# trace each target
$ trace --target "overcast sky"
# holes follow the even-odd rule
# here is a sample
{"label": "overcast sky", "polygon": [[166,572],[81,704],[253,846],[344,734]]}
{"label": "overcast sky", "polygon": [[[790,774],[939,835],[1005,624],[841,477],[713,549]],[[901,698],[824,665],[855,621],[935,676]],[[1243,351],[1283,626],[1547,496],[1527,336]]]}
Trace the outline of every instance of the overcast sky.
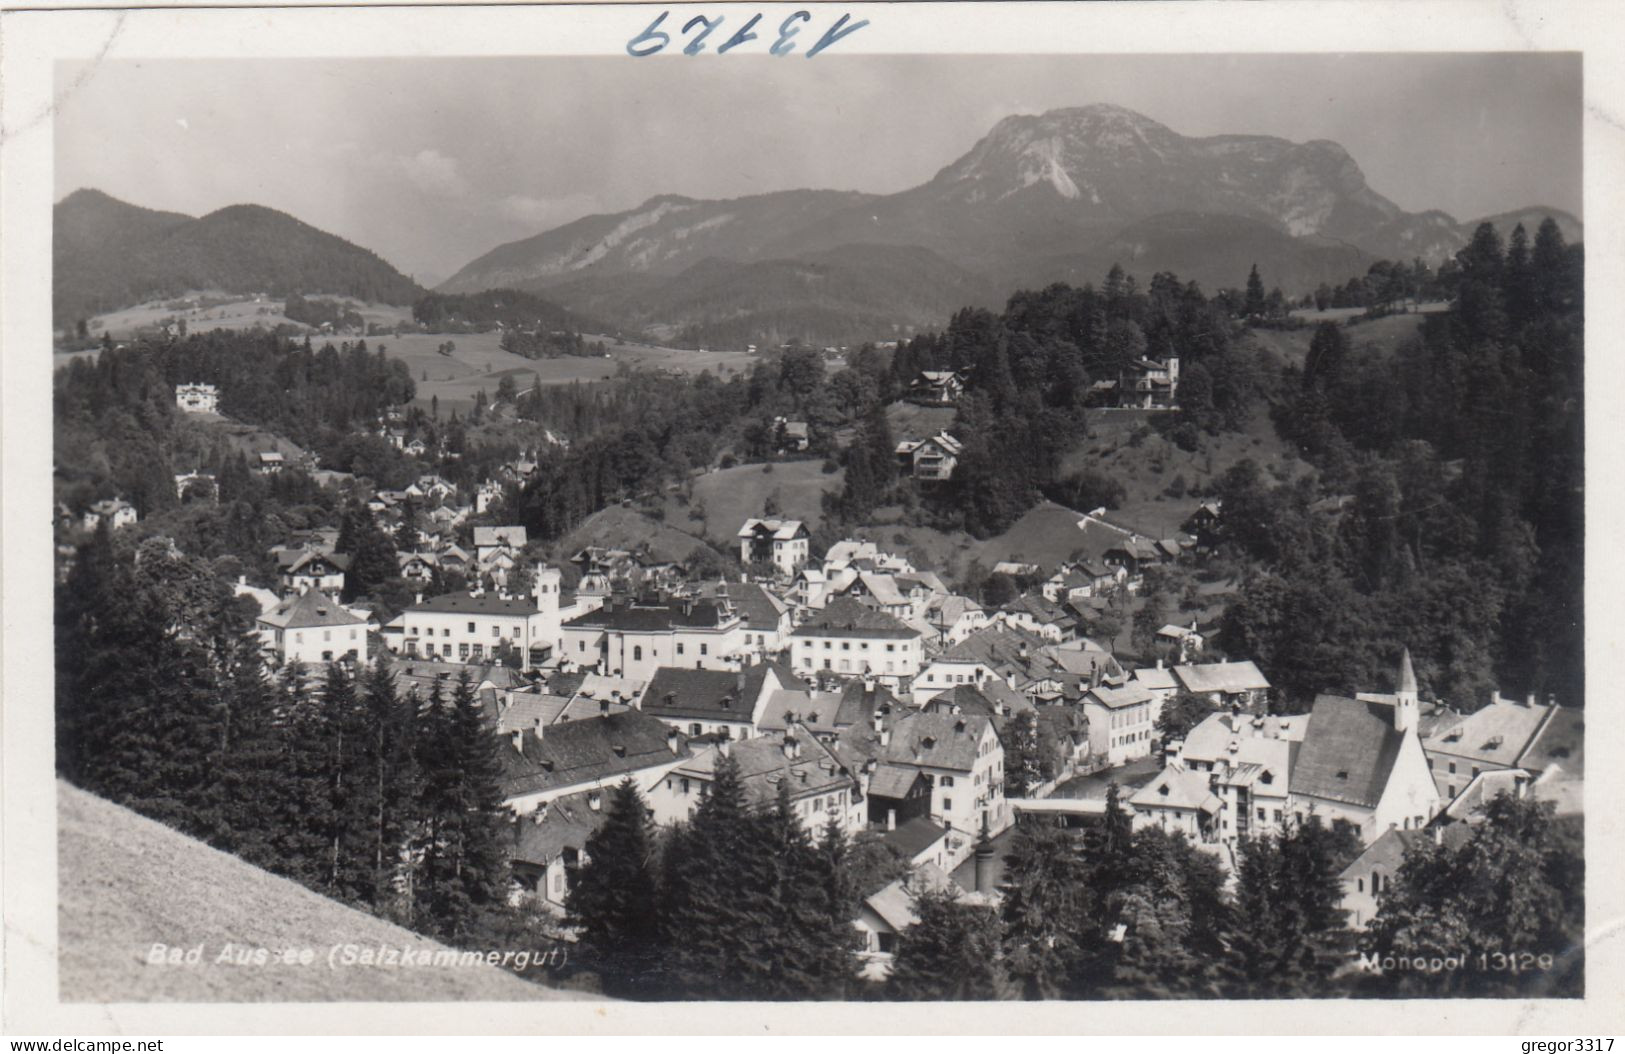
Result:
{"label": "overcast sky", "polygon": [[659,192],[722,198],[803,186],[891,193],[923,182],[967,150],[1003,116],[1104,101],[1131,107],[1185,135],[1244,133],[1338,141],[1351,152],[1374,189],[1410,211],[1439,207],[1462,220],[1537,203],[1581,213],[1581,87],[1576,55],[1049,56],[1029,57],[828,56],[811,63],[762,57],[323,60],[104,62],[80,87],[67,88],[82,67],[64,64],[57,73],[63,97],[55,124],[57,197],[91,186],[136,204],[199,215],[236,202],[269,205],[375,251],[405,272],[436,282],[488,249],[588,214],[629,209]]}

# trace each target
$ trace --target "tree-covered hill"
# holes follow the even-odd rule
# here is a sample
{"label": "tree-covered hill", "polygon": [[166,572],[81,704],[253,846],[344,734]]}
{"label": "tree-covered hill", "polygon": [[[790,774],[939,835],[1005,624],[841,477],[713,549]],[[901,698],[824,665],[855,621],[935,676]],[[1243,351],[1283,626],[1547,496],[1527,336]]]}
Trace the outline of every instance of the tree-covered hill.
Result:
{"label": "tree-covered hill", "polygon": [[203,288],[283,297],[294,294],[325,293],[390,304],[408,304],[423,293],[420,287],[374,253],[275,210],[255,205],[232,205],[199,218],[141,209],[95,191],[78,191],[55,206],[53,318],[58,326],[69,326],[93,314]]}

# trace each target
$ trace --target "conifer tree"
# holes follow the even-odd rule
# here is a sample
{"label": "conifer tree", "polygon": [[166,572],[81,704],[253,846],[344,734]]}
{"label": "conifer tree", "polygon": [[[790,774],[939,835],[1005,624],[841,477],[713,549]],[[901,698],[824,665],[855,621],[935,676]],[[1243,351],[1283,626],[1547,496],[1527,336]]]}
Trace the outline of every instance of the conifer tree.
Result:
{"label": "conifer tree", "polygon": [[1266,311],[1266,296],[1263,284],[1255,262],[1251,268],[1247,279],[1244,306],[1245,315],[1249,318],[1262,318]]}
{"label": "conifer tree", "polygon": [[646,802],[632,779],[627,778],[612,792],[603,826],[588,838],[584,851],[587,861],[566,901],[572,924],[580,928],[582,943],[608,994],[634,996],[646,993],[661,955],[653,829]]}
{"label": "conifer tree", "polygon": [[954,891],[919,890],[915,895],[914,906],[917,921],[902,932],[887,987],[888,997],[904,1000],[983,1000],[1003,998],[1006,986],[1000,955],[1000,920],[991,908],[962,901]]}
{"label": "conifer tree", "polygon": [[777,880],[776,862],[769,857],[762,824],[747,805],[737,763],[730,757],[718,758],[710,791],[696,810],[691,823],[674,831],[665,854],[661,915],[668,995],[744,999],[762,997],[770,966],[765,954],[774,920],[773,894]]}
{"label": "conifer tree", "polygon": [[1004,927],[1004,953],[1010,975],[1026,999],[1062,998],[1077,994],[1077,969],[1094,915],[1094,897],[1077,839],[1064,828],[1026,821],[1017,826],[1006,862],[1000,909]]}

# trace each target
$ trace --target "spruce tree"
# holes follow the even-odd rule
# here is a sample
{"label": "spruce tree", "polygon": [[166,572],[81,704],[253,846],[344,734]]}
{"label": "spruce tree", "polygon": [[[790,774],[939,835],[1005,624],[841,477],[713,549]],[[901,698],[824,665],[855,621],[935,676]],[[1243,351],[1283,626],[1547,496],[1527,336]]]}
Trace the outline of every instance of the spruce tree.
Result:
{"label": "spruce tree", "polygon": [[1077,995],[1079,962],[1094,915],[1094,898],[1077,837],[1062,827],[1025,821],[1016,828],[1007,859],[1000,909],[1004,928],[1004,953],[1011,979],[1028,999],[1064,998]]}
{"label": "spruce tree", "polygon": [[1006,986],[999,953],[1001,937],[999,916],[990,908],[961,901],[955,892],[922,890],[915,894],[914,906],[917,920],[900,935],[899,944],[886,990],[888,997],[901,1000],[983,1000],[1003,998]]}
{"label": "spruce tree", "polygon": [[567,899],[570,921],[581,930],[580,941],[607,994],[626,996],[645,995],[661,955],[653,829],[646,803],[633,780],[627,777],[611,794],[603,826],[588,838],[585,848],[587,861]]}
{"label": "spruce tree", "polygon": [[1266,311],[1266,296],[1263,284],[1255,262],[1251,268],[1247,279],[1244,306],[1245,316],[1254,319],[1263,317]]}
{"label": "spruce tree", "polygon": [[747,805],[737,763],[731,757],[718,758],[709,794],[699,805],[690,824],[676,828],[667,847],[661,894],[663,943],[667,950],[665,987],[667,996],[746,999],[763,997],[770,968],[765,952],[775,920],[776,862],[771,858],[763,824]]}

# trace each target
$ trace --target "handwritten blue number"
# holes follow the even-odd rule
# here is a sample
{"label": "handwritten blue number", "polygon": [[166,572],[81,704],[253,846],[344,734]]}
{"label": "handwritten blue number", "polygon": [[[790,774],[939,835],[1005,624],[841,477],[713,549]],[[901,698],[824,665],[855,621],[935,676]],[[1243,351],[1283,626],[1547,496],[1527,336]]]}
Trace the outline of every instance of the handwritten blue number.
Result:
{"label": "handwritten blue number", "polygon": [[[670,11],[663,11],[643,32],[629,41],[626,47],[627,52],[634,57],[645,57],[660,52],[670,41],[670,34],[657,30]],[[647,42],[654,42],[651,46]]]}
{"label": "handwritten blue number", "polygon": [[696,55],[703,51],[705,40],[723,20],[723,16],[718,16],[713,22],[704,16],[696,16],[683,26],[683,30],[685,34],[689,32],[698,24],[703,24],[706,29],[685,46],[684,54],[690,56]]}
{"label": "handwritten blue number", "polygon": [[717,49],[718,54],[724,54],[736,46],[758,38],[758,34],[749,31],[761,20],[763,16],[759,13],[752,16],[748,22],[740,29],[724,44]]}
{"label": "handwritten blue number", "polygon": [[811,14],[804,9],[793,13],[781,23],[778,40],[769,48],[772,55],[781,57],[790,53],[795,46],[791,39],[798,34],[799,30],[792,27],[792,23],[798,21],[811,21]]}
{"label": "handwritten blue number", "polygon": [[844,29],[841,28],[850,20],[850,15],[844,13],[839,20],[828,29],[816,45],[808,51],[806,57],[811,58],[817,55],[823,50],[869,24],[868,20],[859,21]]}

